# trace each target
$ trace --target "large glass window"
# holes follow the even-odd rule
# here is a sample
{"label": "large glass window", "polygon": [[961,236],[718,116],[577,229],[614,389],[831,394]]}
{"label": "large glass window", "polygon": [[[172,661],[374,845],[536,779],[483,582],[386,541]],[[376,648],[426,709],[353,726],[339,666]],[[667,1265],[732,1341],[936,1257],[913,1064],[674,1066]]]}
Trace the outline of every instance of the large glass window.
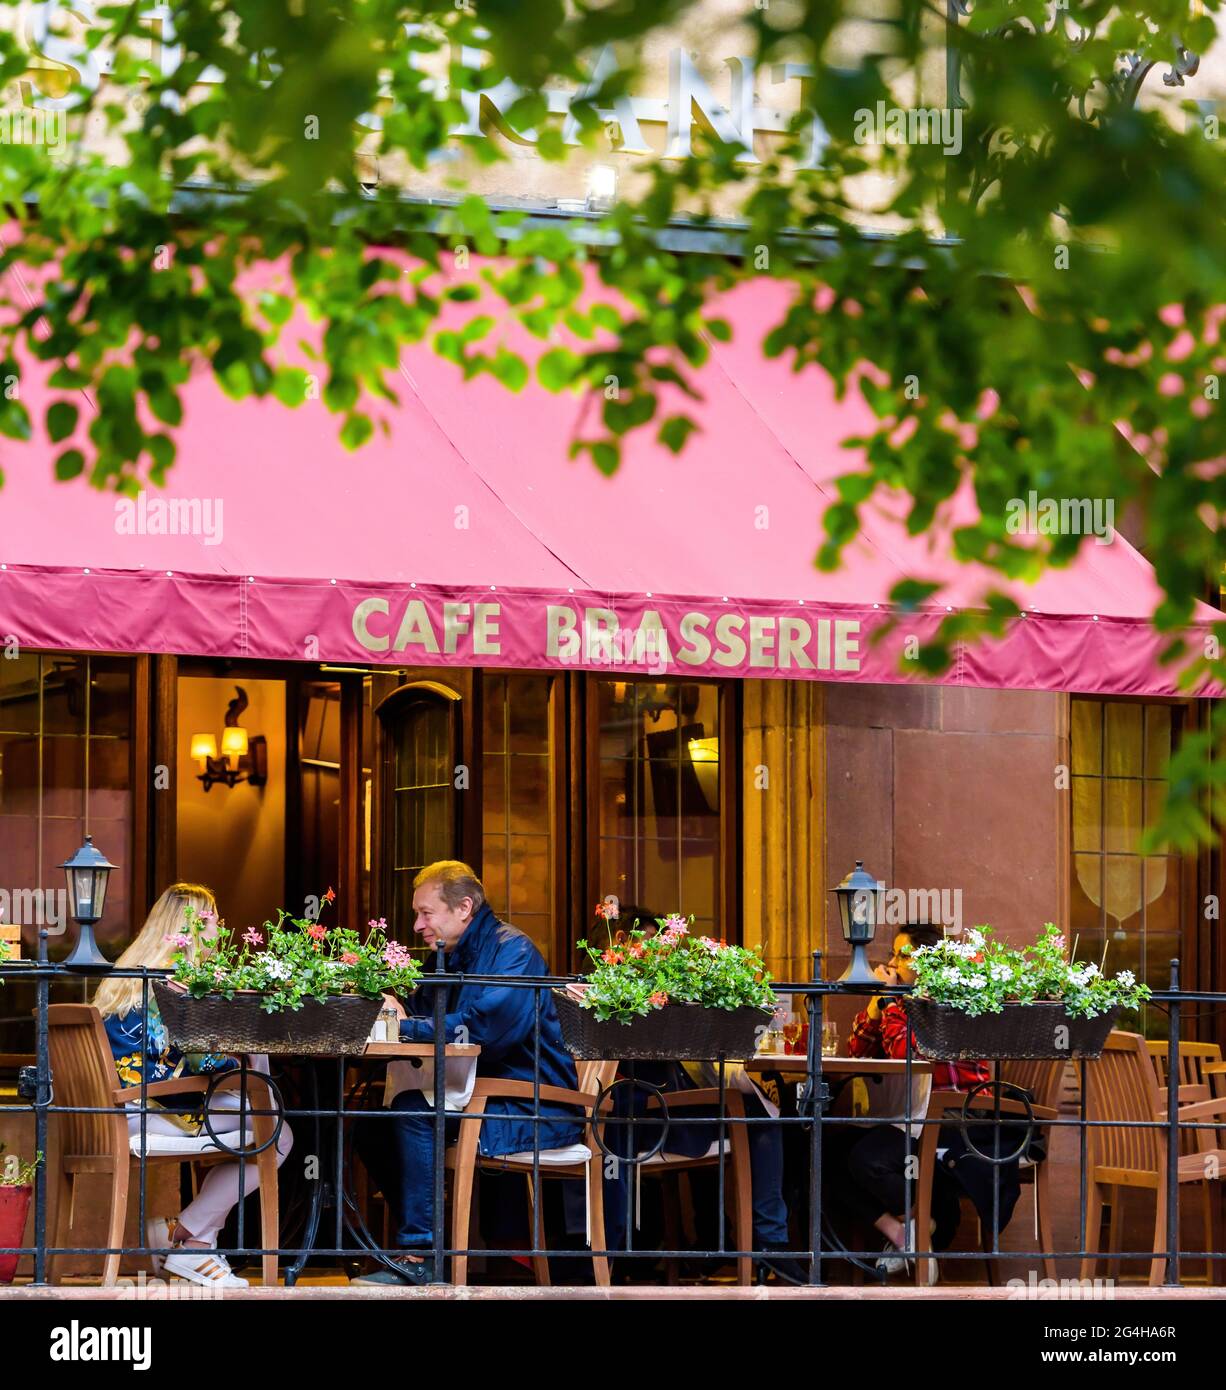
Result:
{"label": "large glass window", "polygon": [[695,682],[614,681],[593,680],[596,700],[596,809],[599,861],[597,893],[660,912],[693,913],[697,930],[717,936],[722,932],[721,879],[720,686]]}
{"label": "large glass window", "polygon": [[[118,867],[109,880],[106,913],[98,928],[98,941],[109,947],[124,946],[130,935],[131,744],[130,739],[132,663],[128,659],[31,653],[0,661],[0,881],[12,904],[15,893],[32,888],[57,891],[64,888],[64,875],[58,866],[81,846],[87,833]],[[48,948],[53,959],[67,952],[69,933],[53,929]],[[38,922],[23,922],[23,952],[36,954]]]}
{"label": "large glass window", "polygon": [[[132,936],[132,837],[131,732],[133,661],[123,658],[27,653],[0,661],[0,885],[5,922],[20,924],[23,958],[37,958],[39,928],[45,922],[49,929],[48,952],[52,960],[64,957],[76,941],[75,927],[66,917],[65,878],[59,865],[81,847],[87,832],[117,867],[110,877],[105,914],[96,931],[106,955],[115,958]],[[0,1051],[20,1052],[33,1047],[33,985],[12,979],[0,993]],[[52,1002],[79,1001],[83,996],[80,985],[58,984],[52,989]]]}
{"label": "large glass window", "polygon": [[556,679],[546,674],[508,674],[486,672],[482,684],[482,807],[483,829],[482,879],[494,912],[532,937],[549,965],[554,968],[555,839],[554,750],[551,715]]}
{"label": "large glass window", "polygon": [[[1155,989],[1169,986],[1169,961],[1180,954],[1182,860],[1176,853],[1145,855],[1140,853],[1140,835],[1158,820],[1167,791],[1167,772],[1179,711],[1167,705],[1106,701],[1073,696],[1071,721],[1073,870],[1070,917],[1079,959],[1102,963],[1109,973],[1128,968]],[[1161,1036],[1166,1016],[1153,1008],[1145,1010],[1144,1028],[1152,1036]]]}
{"label": "large glass window", "polygon": [[391,820],[391,846],[389,898],[392,914],[388,924],[402,941],[412,939],[412,881],[419,869],[436,860],[455,857],[457,841],[457,791],[456,787],[458,699],[424,685],[400,690],[380,711],[388,727],[388,762]]}

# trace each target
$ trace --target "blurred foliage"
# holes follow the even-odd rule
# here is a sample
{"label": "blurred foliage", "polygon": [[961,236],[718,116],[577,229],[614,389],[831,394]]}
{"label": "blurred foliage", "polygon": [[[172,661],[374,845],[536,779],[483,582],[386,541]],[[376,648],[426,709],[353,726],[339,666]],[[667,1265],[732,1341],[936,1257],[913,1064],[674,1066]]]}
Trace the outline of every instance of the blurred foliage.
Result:
{"label": "blurred foliage", "polygon": [[[594,406],[574,451],[612,472],[627,432],[646,429],[676,452],[700,423],[688,374],[729,331],[714,302],[721,289],[768,274],[793,286],[789,310],[761,346],[796,367],[819,362],[840,388],[862,390],[876,418],[827,513],[817,564],[830,569],[883,488],[905,496],[910,531],[942,530],[956,555],[1018,580],[1073,559],[1083,535],[1015,536],[1007,529],[1008,501],[1029,496],[1111,500],[1117,518],[1132,506],[1164,595],[1154,620],[1195,675],[1223,675],[1217,636],[1181,644],[1197,599],[1218,592],[1226,441],[1217,387],[1226,359],[1218,338],[1226,300],[1226,161],[1216,127],[1190,104],[1162,114],[1133,102],[1141,75],[1178,87],[1188,57],[1213,43],[1220,0],[1137,0],[1125,13],[1099,0],[979,0],[949,29],[944,5],[908,0],[761,0],[744,8],[759,61],[810,63],[804,98],[830,135],[815,168],[801,168],[806,121],[753,166],[708,133],[689,159],[656,162],[642,195],[618,200],[593,239],[591,218],[541,227],[468,196],[446,210],[413,198],[415,179],[455,148],[463,94],[508,78],[523,90],[506,117],[549,160],[569,154],[542,92],[558,84],[587,89],[572,109],[586,144],[608,151],[605,108],[635,85],[635,55],[651,32],[694,16],[698,0],[442,0],[410,6],[386,0],[182,0],[169,6],[184,60],[167,73],[139,54],[140,6],[99,5],[89,44],[115,56],[111,80],[68,88],[68,155],[11,143],[0,166],[0,190],[12,219],[3,239],[3,279],[0,376],[18,378],[17,350],[56,365],[46,432],[61,445],[56,475],[130,491],[173,466],[182,387],[192,370],[211,369],[226,392],[301,403],[309,387],[293,320],[298,309],[322,322],[321,393],[347,446],[358,447],[376,428],[378,402],[394,403],[397,359],[404,344],[425,340],[471,375],[485,371],[517,390],[533,375],[551,390],[589,389]],[[948,41],[962,63],[963,148],[857,144],[857,117],[941,59]],[[1183,759],[1164,833],[1185,844],[1211,833],[1218,739],[1208,728]],[[989,584],[980,610],[953,613],[919,658],[922,671],[943,670],[954,644],[1007,625],[1015,605]],[[711,222],[715,197],[734,199],[742,229],[734,252],[670,252],[660,239],[672,222]],[[32,428],[18,389],[0,397],[0,432],[20,441]],[[272,259],[288,267],[284,290],[243,293],[244,272]],[[31,57],[16,34],[0,34],[0,81],[16,83]],[[863,173],[888,174],[871,220],[894,234],[865,236]],[[498,323],[509,313],[545,345],[535,356],[511,347]],[[615,42],[622,66],[592,91],[590,55]],[[939,601],[918,575],[894,595],[900,612]],[[474,276],[456,278],[449,257],[456,246],[472,251]],[[467,140],[473,158],[505,158],[503,141]],[[979,519],[951,521],[952,498],[970,492]],[[98,154],[97,130],[111,130],[114,148]],[[78,423],[82,391],[97,408]],[[856,22],[854,59],[841,39]]]}

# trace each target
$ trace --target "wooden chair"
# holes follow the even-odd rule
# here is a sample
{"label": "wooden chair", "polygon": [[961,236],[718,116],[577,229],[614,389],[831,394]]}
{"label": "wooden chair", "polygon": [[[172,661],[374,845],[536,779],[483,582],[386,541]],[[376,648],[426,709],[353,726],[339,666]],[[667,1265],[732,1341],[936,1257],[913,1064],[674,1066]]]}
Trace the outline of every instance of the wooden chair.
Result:
{"label": "wooden chair", "polygon": [[[942,1124],[953,1124],[963,1112],[967,1097],[965,1093],[957,1091],[934,1091],[930,1096],[926,1118],[940,1123],[924,1125],[919,1145],[919,1162],[916,1201],[916,1284],[926,1285],[930,1282],[928,1254],[931,1250],[930,1224],[933,1183],[938,1160],[939,1133]],[[1026,1118],[1027,1108],[1021,1101],[1005,1096],[998,1098],[990,1092],[980,1092],[971,1103],[971,1114],[980,1117],[980,1122],[989,1122],[998,1111],[1001,1116]],[[1010,1124],[1001,1128],[1001,1154],[1008,1154],[1016,1149],[1025,1130],[1022,1126]],[[991,1282],[996,1283],[995,1260],[991,1255],[991,1239],[981,1232],[980,1241]],[[1037,1121],[1050,1121],[1056,1119],[1057,1111],[1049,1106],[1032,1104],[1029,1111]],[[1035,1181],[1042,1184],[1042,1204],[1044,1211],[1048,1211],[1046,1165],[1041,1163]],[[1043,1238],[1045,1249],[1051,1249],[1050,1228]]]}
{"label": "wooden chair", "polygon": [[[731,1181],[727,1183],[726,1192],[730,1205],[737,1250],[752,1250],[752,1189],[747,1126],[731,1122],[722,1143],[723,1155]],[[677,1178],[697,1169],[718,1167],[721,1160],[721,1144],[716,1126],[707,1126],[715,1136],[705,1153],[692,1157],[660,1151],[634,1170],[643,1177],[662,1180]],[[680,1111],[705,1107],[717,1111],[720,1095],[718,1087],[672,1091],[648,1098],[646,1115],[666,1104],[669,1117],[684,1124]],[[740,1092],[730,1087],[724,1087],[725,1111],[731,1120],[744,1119],[744,1102]],[[737,1258],[737,1283],[748,1287],[752,1280],[752,1260],[748,1255]],[[666,1232],[677,1231],[676,1223],[669,1218],[666,1209]],[[675,1277],[675,1271],[670,1271],[670,1283]],[[675,1234],[665,1238],[675,1240]]]}
{"label": "wooden chair", "polygon": [[[1178,1049],[1179,1092],[1178,1101],[1180,1105],[1195,1103],[1226,1094],[1226,1067],[1222,1061],[1221,1048],[1216,1044],[1193,1042],[1180,1042]],[[1158,1079],[1161,1104],[1166,1105],[1167,1069],[1169,1047],[1167,1041],[1148,1039],[1146,1045]],[[1187,1154],[1200,1152],[1207,1134],[1190,1129],[1180,1135],[1180,1153]],[[1226,1137],[1219,1135],[1216,1142],[1218,1147],[1226,1145]]]}
{"label": "wooden chair", "polygon": [[[494,1157],[483,1156],[477,1151],[481,1122],[467,1119],[460,1124],[460,1135],[453,1152],[452,1242],[454,1250],[468,1249],[475,1176],[478,1170],[521,1173],[526,1179],[533,1246],[543,1222],[543,1212],[533,1180],[534,1160],[532,1152]],[[584,1179],[587,1192],[588,1246],[596,1251],[606,1249],[603,1195],[604,1154],[593,1140],[538,1152],[539,1177]],[[599,1087],[608,1087],[617,1072],[617,1061],[579,1062],[577,1090],[543,1085],[538,1089],[540,1101],[581,1107],[590,1126],[590,1115]],[[496,1098],[531,1102],[534,1094],[533,1082],[478,1077],[465,1116],[483,1116],[488,1102]],[[594,1255],[592,1259],[597,1285],[608,1286],[611,1281],[608,1257]],[[537,1283],[548,1287],[550,1279],[547,1254],[532,1257]],[[467,1256],[453,1256],[452,1283],[457,1286],[467,1284]],[[601,1101],[601,1116],[611,1107],[611,1098]]]}
{"label": "wooden chair", "polygon": [[[127,1102],[140,1101],[141,1088],[118,1086],[113,1055],[99,1012],[93,1005],[67,1004],[48,1007],[50,1058],[54,1105],[92,1108],[102,1113],[54,1115],[60,1127],[62,1162],[54,1247],[67,1246],[74,1215],[77,1179],[86,1174],[109,1175],[111,1181],[107,1247],[122,1246],[133,1170],[140,1163],[140,1135],[129,1136]],[[252,1160],[259,1173],[262,1246],[274,1250],[279,1246],[278,1183],[275,1146],[270,1145]],[[184,1140],[147,1133],[145,1159],[149,1165],[235,1161],[231,1156],[204,1148],[210,1143],[207,1134],[199,1138],[200,1152],[185,1151]],[[210,1076],[186,1076],[147,1085],[144,1093],[150,1098],[206,1091]],[[272,1093],[256,1074],[248,1076],[248,1093],[253,1109],[272,1110]],[[271,1137],[276,1120],[269,1114],[252,1114],[254,1143],[264,1143]],[[115,1285],[122,1256],[113,1252],[104,1257],[102,1285]],[[277,1284],[277,1256],[262,1256],[262,1276],[265,1287]]]}
{"label": "wooden chair", "polygon": [[[1098,1238],[1104,1206],[1110,1205],[1109,1252],[1116,1270],[1123,1231],[1120,1200],[1126,1187],[1155,1193],[1155,1219],[1149,1284],[1162,1283],[1168,1238],[1166,1193],[1167,1173],[1167,1134],[1161,1129],[1129,1129],[1107,1126],[1088,1130],[1088,1197],[1086,1215],[1087,1248]],[[1090,1120],[1141,1121],[1166,1120],[1166,1108],[1146,1040],[1137,1034],[1114,1032],[1108,1038],[1102,1057],[1087,1064],[1087,1116]],[[1219,1248],[1214,1229],[1215,1206],[1209,1184],[1226,1178],[1226,1151],[1203,1144],[1196,1151],[1178,1156],[1177,1184],[1201,1183],[1207,1252]],[[1181,1121],[1200,1122],[1226,1117],[1226,1099],[1220,1098],[1180,1106],[1178,1114]],[[1097,1256],[1087,1255],[1082,1262],[1081,1278],[1091,1278]],[[1213,1130],[1191,1131],[1212,1140]],[[1211,1283],[1214,1264],[1207,1260]],[[1178,1243],[1178,1231],[1171,1239]]]}
{"label": "wooden chair", "polygon": [[[1022,1088],[1030,1093],[1035,1105],[1054,1118],[1059,1111],[1059,1092],[1067,1063],[1062,1060],[1001,1060],[998,1072],[1000,1081]],[[1019,1179],[1023,1187],[1030,1186],[1033,1192],[1035,1233],[1039,1249],[1049,1252],[1055,1250],[1049,1191],[1050,1163],[1050,1125],[1040,1128],[1049,1157],[1037,1163],[1024,1155],[1019,1162]],[[1056,1260],[1048,1253],[1043,1253],[1044,1275],[1056,1278]],[[1017,1143],[1008,1143],[1007,1149],[1015,1148]]]}

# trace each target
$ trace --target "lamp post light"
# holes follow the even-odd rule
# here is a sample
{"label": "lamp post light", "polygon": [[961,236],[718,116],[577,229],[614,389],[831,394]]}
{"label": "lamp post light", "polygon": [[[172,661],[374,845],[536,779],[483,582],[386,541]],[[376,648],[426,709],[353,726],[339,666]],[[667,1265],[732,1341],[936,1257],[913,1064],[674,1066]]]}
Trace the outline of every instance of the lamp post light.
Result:
{"label": "lamp post light", "polygon": [[69,859],[60,866],[66,873],[71,912],[79,927],[77,945],[64,963],[67,968],[85,971],[111,970],[113,964],[99,951],[95,941],[94,926],[102,917],[110,872],[115,868],[93,844],[91,835],[87,835],[85,844]]}
{"label": "lamp post light", "polygon": [[874,937],[877,920],[878,895],[881,885],[872,875],[864,870],[863,861],[857,860],[854,868],[832,892],[837,896],[844,939],[851,945],[852,953],[848,967],[840,978],[840,982],[853,985],[875,985],[879,983],[869,964],[867,950]]}

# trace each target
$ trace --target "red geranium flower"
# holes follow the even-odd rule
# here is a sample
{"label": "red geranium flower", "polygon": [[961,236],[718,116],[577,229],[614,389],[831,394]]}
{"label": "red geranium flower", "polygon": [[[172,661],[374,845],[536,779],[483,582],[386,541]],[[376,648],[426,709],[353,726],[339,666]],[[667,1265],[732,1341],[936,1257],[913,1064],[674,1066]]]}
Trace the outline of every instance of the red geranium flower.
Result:
{"label": "red geranium flower", "polygon": [[321,901],[328,903],[332,903],[335,899],[336,895],[333,889],[330,887],[323,896]]}
{"label": "red geranium flower", "polygon": [[608,950],[602,955],[602,960],[607,964],[613,965],[622,963],[623,959],[623,955],[622,951]]}
{"label": "red geranium flower", "polygon": [[344,965],[349,966],[357,964],[359,960],[359,956],[355,953],[346,951],[342,953],[341,960]]}
{"label": "red geranium flower", "polygon": [[668,995],[663,991],[657,991],[649,996],[648,1002],[654,1006],[662,1006],[668,1003]]}
{"label": "red geranium flower", "polygon": [[327,929],[320,923],[315,923],[307,929],[308,935],[318,942],[322,941],[326,937]]}

